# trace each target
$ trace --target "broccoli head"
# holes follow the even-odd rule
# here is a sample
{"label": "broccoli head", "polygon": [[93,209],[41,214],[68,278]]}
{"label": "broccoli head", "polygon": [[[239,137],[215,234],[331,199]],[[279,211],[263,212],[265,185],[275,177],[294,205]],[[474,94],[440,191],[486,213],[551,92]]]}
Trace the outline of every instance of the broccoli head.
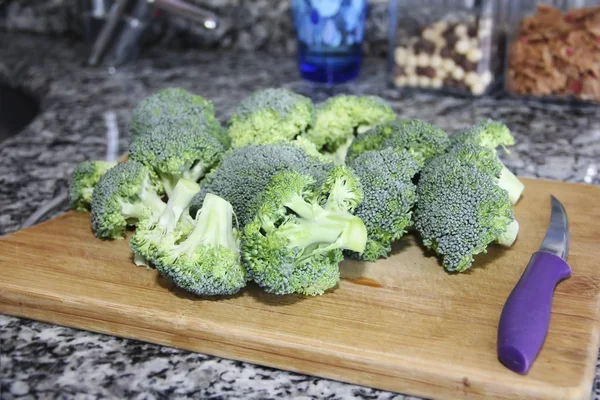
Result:
{"label": "broccoli head", "polygon": [[[481,121],[470,128],[452,135],[451,136],[452,147],[467,144],[481,146],[493,150],[497,156],[497,148],[502,147],[508,154],[507,146],[511,146],[515,143],[514,138],[506,125],[500,122],[489,119]],[[500,159],[497,159],[501,166],[501,171],[499,181],[499,185],[508,192],[512,204],[516,204],[520,198],[524,190],[524,185],[513,172],[508,169]]]}
{"label": "broccoli head", "polygon": [[150,132],[159,127],[170,128],[183,125],[197,131],[204,131],[215,137],[225,147],[229,147],[230,141],[225,131],[215,116],[215,109],[212,102],[198,95],[193,94],[182,88],[167,88],[161,89],[142,100],[134,107],[131,117],[129,130],[132,139]]}
{"label": "broccoli head", "polygon": [[416,194],[416,188],[412,180],[419,170],[419,165],[412,155],[405,149],[384,148],[386,149],[367,151],[352,161],[351,166],[364,186],[364,199],[353,213],[364,221],[368,235],[365,251],[361,254],[354,252],[345,252],[349,257],[368,261],[374,261],[388,256],[393,242],[401,238],[412,224],[412,210],[417,199]]}
{"label": "broccoli head", "polygon": [[230,119],[228,133],[232,142],[232,146],[237,148],[253,144],[270,144],[285,141],[289,141],[301,134],[313,123],[314,113],[312,101],[306,97],[283,88],[271,88],[255,91],[240,103],[235,113]]}
{"label": "broccoli head", "polygon": [[509,129],[504,123],[490,119],[486,119],[481,121],[469,128],[451,135],[451,140],[453,144],[458,143],[470,143],[475,144],[492,149],[496,149],[501,146],[506,150],[506,146],[511,146],[515,143],[514,138]]}
{"label": "broccoli head", "polygon": [[443,153],[451,143],[446,132],[435,126],[421,120],[415,119],[400,119],[380,124],[362,135],[355,140],[350,147],[347,158],[348,163],[367,151],[374,150],[380,150],[387,147],[407,149],[422,167],[427,161],[434,157]]}
{"label": "broccoli head", "polygon": [[190,209],[193,215],[201,208],[202,202],[207,193],[212,193],[223,198],[232,204],[235,214],[243,227],[253,216],[255,199],[263,190],[274,175],[278,172],[286,170],[293,170],[311,175],[321,181],[332,167],[331,163],[324,163],[316,158],[309,155],[300,148],[292,144],[269,144],[267,145],[252,145],[229,151],[220,164],[219,168],[205,178],[201,191],[193,200]]}
{"label": "broccoli head", "polygon": [[179,179],[184,178],[195,181],[200,179],[219,163],[225,150],[219,142],[205,131],[199,131],[186,126],[175,126],[171,127],[158,127],[137,138],[131,143],[129,157],[153,169],[162,183],[167,195],[171,194]]}
{"label": "broccoli head", "polygon": [[192,232],[183,240],[174,240],[173,236],[168,237],[172,240],[162,241],[158,248],[157,257],[153,260],[160,273],[169,278],[179,287],[200,296],[221,295],[233,295],[244,287],[249,279],[246,271],[241,263],[240,248],[237,231],[233,226],[233,209],[230,203],[218,196],[208,193],[204,199],[202,207],[198,212],[194,222],[195,226]]}
{"label": "broccoli head", "polygon": [[109,170],[101,177],[93,191],[91,205],[91,225],[96,237],[109,239],[124,238],[127,226],[133,226],[143,220],[157,216],[163,211],[166,205],[162,200],[157,190],[159,184],[152,179],[151,171],[141,163],[129,159],[129,161],[118,164]]}
{"label": "broccoli head", "polygon": [[505,246],[511,246],[516,238],[519,227],[514,215],[511,202],[506,191],[499,187],[494,176],[473,165],[466,164],[453,157],[446,157],[443,163],[434,160],[422,171],[417,188],[418,201],[414,211],[415,226],[426,248],[434,250],[441,258],[443,266],[449,271],[462,272],[470,268],[474,261],[474,255],[487,252],[487,247],[495,241]]}
{"label": "broccoli head", "polygon": [[317,202],[327,210],[332,211],[353,212],[362,202],[364,198],[363,186],[357,175],[350,167],[343,165],[333,167],[326,176],[324,181],[317,194]]}
{"label": "broccoli head", "polygon": [[194,181],[183,178],[178,181],[175,187],[172,194],[169,198],[165,208],[161,214],[145,220],[138,224],[136,228],[136,232],[130,240],[130,246],[133,252],[139,256],[143,256],[146,260],[153,261],[156,259],[156,252],[162,241],[169,240],[174,242],[190,233],[193,228],[193,224],[188,220],[189,216],[189,211],[188,206],[192,199],[200,190],[200,186]]}
{"label": "broccoli head", "polygon": [[314,126],[307,131],[307,138],[315,144],[319,150],[330,157],[337,164],[344,164],[346,152],[356,135],[360,134],[378,124],[396,119],[396,115],[391,106],[382,99],[376,96],[339,95],[330,98],[324,102],[316,106],[316,116]]}
{"label": "broccoli head", "polygon": [[252,279],[268,292],[276,294],[285,294],[296,293],[306,295],[318,295],[335,286],[339,280],[339,264],[343,258],[342,249],[349,249],[359,252],[364,250],[367,235],[363,221],[346,211],[328,210],[320,206],[315,200],[320,193],[312,176],[293,171],[283,171],[273,177],[261,195],[260,204],[252,221],[246,225],[243,231],[242,252],[245,265]]}
{"label": "broccoli head", "polygon": [[69,190],[69,200],[70,208],[77,211],[89,211],[92,197],[93,189],[100,179],[108,170],[116,165],[116,162],[110,162],[98,160],[87,160],[80,163],[72,172]]}

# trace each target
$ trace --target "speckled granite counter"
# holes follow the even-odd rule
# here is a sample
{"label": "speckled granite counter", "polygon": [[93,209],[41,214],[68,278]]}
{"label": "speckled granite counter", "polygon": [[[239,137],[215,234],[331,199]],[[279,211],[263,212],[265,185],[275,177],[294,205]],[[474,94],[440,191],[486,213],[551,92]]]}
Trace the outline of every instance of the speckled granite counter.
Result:
{"label": "speckled granite counter", "polygon": [[[40,101],[43,111],[22,133],[0,144],[0,235],[15,231],[34,210],[65,190],[71,170],[81,160],[103,157],[105,153],[106,112],[114,112],[121,135],[120,151],[127,148],[127,123],[131,107],[143,97],[162,86],[182,86],[214,101],[220,118],[226,120],[238,100],[254,89],[269,86],[284,86],[322,98],[326,93],[310,89],[297,78],[294,60],[254,54],[154,51],[129,68],[109,75],[103,68],[82,68],[79,43],[20,35],[3,35],[0,47],[0,80],[33,93]],[[122,398],[143,399],[166,398],[258,398],[400,399],[404,396],[153,345],[0,315],[0,395],[1,399],[22,398]],[[368,59],[362,78],[345,90],[361,94],[377,94],[388,98],[400,115],[422,118],[451,131],[462,128],[484,117],[500,118],[510,126],[518,141],[510,156],[504,157],[507,166],[520,175],[600,184],[600,108],[573,109],[527,105],[507,99],[460,99],[420,95],[401,98],[384,86],[385,61]],[[68,206],[64,202],[44,218],[49,218],[65,210]],[[600,386],[595,383],[596,398],[600,393]]]}

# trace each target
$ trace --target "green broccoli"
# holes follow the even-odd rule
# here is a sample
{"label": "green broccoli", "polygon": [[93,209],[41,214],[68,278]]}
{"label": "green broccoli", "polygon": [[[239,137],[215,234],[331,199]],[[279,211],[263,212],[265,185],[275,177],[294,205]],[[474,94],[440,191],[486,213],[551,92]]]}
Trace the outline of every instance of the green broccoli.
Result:
{"label": "green broccoli", "polygon": [[[468,129],[451,135],[452,146],[463,144],[473,144],[485,147],[495,151],[501,146],[508,154],[509,152],[506,147],[514,145],[514,138],[506,125],[500,122],[489,119],[481,121]],[[498,184],[508,192],[512,204],[516,204],[520,198],[524,190],[524,184],[498,159],[502,166]]]}
{"label": "green broccoli", "polygon": [[156,267],[163,275],[168,277],[178,286],[197,295],[205,296],[212,295],[233,295],[245,286],[248,280],[248,275],[241,262],[240,247],[237,230],[233,226],[233,209],[230,203],[218,196],[208,193],[204,199],[202,207],[197,214],[193,231],[181,242],[170,236],[170,240],[162,241],[157,252],[158,256],[154,260]]}
{"label": "green broccoli", "polygon": [[[252,279],[268,292],[276,294],[285,294],[296,293],[306,295],[318,295],[335,286],[340,279],[339,264],[343,258],[342,249],[349,249],[361,253],[364,249],[367,236],[363,221],[349,212],[325,209],[315,200],[319,195],[319,188],[315,186],[315,180],[312,176],[294,171],[283,171],[274,175],[260,197],[260,201],[254,219],[244,227],[242,242],[242,254],[245,265]],[[336,198],[344,197],[336,194],[331,195]],[[340,186],[332,184],[332,190]]]}
{"label": "green broccoli", "polygon": [[468,164],[453,157],[443,157],[443,160],[432,160],[421,173],[417,188],[418,199],[414,212],[414,223],[425,247],[433,250],[441,257],[443,266],[449,271],[462,272],[471,267],[475,255],[486,252],[489,244],[497,242],[504,246],[510,247],[517,237],[519,226],[515,218],[511,203],[507,192],[499,187],[495,177],[474,164]]}
{"label": "green broccoli", "polygon": [[193,224],[189,223],[186,217],[189,217],[189,211],[188,207],[191,200],[200,190],[200,186],[194,181],[182,178],[177,183],[169,199],[163,212],[153,218],[149,218],[140,223],[136,228],[136,232],[130,240],[130,246],[133,252],[138,255],[143,257],[147,260],[154,261],[156,257],[156,251],[163,240],[171,240],[174,242],[183,236],[187,236],[193,228]]}
{"label": "green broccoli", "polygon": [[235,213],[242,227],[253,218],[253,206],[255,199],[262,191],[276,173],[285,170],[293,170],[311,175],[317,179],[324,179],[325,175],[333,166],[329,163],[324,163],[309,155],[298,147],[291,144],[270,144],[266,145],[251,145],[230,151],[223,159],[218,169],[206,177],[202,185],[201,191],[193,200],[190,207],[193,216],[201,207],[203,198],[210,192],[223,198],[232,204]]}
{"label": "green broccoli", "polygon": [[359,205],[363,202],[364,196],[363,186],[354,170],[345,165],[340,165],[332,168],[326,176],[322,185],[317,193],[317,202],[325,209],[329,211],[350,212],[354,212]]}
{"label": "green broccoli", "polygon": [[307,138],[315,144],[318,149],[329,157],[338,165],[344,163],[347,150],[356,136],[378,124],[396,119],[396,115],[392,108],[382,99],[376,96],[337,95],[316,106],[316,116],[314,126],[307,131]]}
{"label": "green broccoli", "polygon": [[116,165],[116,162],[110,162],[98,160],[87,160],[82,162],[76,167],[72,173],[69,189],[69,203],[71,209],[84,212],[89,210],[92,197],[93,189],[100,179],[108,170]]}
{"label": "green broccoli", "polygon": [[213,137],[209,135],[204,131],[200,131],[184,126],[174,126],[170,127],[159,127],[137,138],[131,143],[129,155],[130,159],[138,161],[154,170],[165,188],[166,195],[170,195],[179,179],[184,178],[197,181],[219,163],[226,149]]}
{"label": "green broccoli", "polygon": [[193,94],[182,88],[167,88],[161,89],[142,100],[133,108],[129,129],[132,142],[138,137],[147,134],[160,127],[171,128],[175,126],[185,126],[192,130],[206,132],[214,137],[227,149],[231,144],[225,130],[215,116],[215,109],[212,102],[198,95]]}
{"label": "green broccoli", "polygon": [[93,191],[91,205],[91,223],[93,231],[96,237],[110,239],[124,238],[127,226],[133,226],[145,219],[155,217],[163,211],[166,205],[162,200],[157,189],[159,184],[153,181],[151,171],[142,164],[129,159],[129,161],[118,164],[106,172],[98,182]]}
{"label": "green broccoli", "polygon": [[237,148],[253,144],[270,144],[285,141],[290,141],[304,132],[313,123],[314,113],[312,101],[306,97],[283,88],[270,88],[253,92],[250,96],[243,100],[230,120],[228,132],[232,142],[232,146]]}
{"label": "green broccoli", "polygon": [[351,166],[359,178],[364,188],[364,200],[353,213],[364,221],[368,234],[368,239],[365,250],[361,255],[355,252],[345,252],[349,257],[367,261],[375,261],[380,258],[386,258],[392,250],[391,246],[393,242],[401,238],[412,224],[412,210],[417,199],[416,194],[416,188],[412,180],[419,170],[419,165],[410,152],[404,149],[384,148],[386,149],[367,151],[352,161]]}
{"label": "green broccoli", "polygon": [[374,150],[380,150],[387,147],[400,148],[408,150],[422,167],[428,160],[441,154],[445,151],[450,144],[450,140],[446,132],[439,128],[421,120],[415,119],[401,119],[380,124],[362,135],[355,140],[348,151],[347,162],[350,163],[356,158],[367,151]]}

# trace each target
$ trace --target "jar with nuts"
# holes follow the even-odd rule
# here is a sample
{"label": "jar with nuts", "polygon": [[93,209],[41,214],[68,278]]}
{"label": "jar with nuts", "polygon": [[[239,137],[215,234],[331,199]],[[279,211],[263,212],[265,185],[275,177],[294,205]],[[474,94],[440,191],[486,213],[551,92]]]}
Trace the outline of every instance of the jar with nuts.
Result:
{"label": "jar with nuts", "polygon": [[505,88],[507,93],[516,97],[555,102],[566,102],[600,104],[600,1],[547,0],[542,2],[534,1],[514,2],[511,18],[511,34],[507,38],[507,54]]}
{"label": "jar with nuts", "polygon": [[493,0],[471,1],[427,1],[420,5],[413,1],[390,0],[390,63],[390,82],[394,87],[405,89],[432,90],[472,96],[480,96],[486,94],[492,86],[498,73],[498,69],[493,59],[496,49],[494,37]]}

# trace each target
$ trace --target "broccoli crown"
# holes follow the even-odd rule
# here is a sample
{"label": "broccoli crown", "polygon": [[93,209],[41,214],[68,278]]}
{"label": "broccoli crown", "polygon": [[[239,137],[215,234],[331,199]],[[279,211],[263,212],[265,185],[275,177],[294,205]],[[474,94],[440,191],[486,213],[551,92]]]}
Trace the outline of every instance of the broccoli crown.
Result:
{"label": "broccoli crown", "polygon": [[239,222],[243,226],[253,218],[255,199],[264,189],[270,180],[276,173],[286,170],[293,170],[311,175],[318,180],[323,180],[326,174],[333,166],[329,163],[324,163],[307,154],[298,147],[291,144],[269,144],[267,145],[252,145],[229,151],[224,158],[218,169],[206,177],[200,193],[193,199],[190,209],[193,215],[201,208],[202,202],[207,193],[213,193],[224,198],[231,203]]}
{"label": "broccoli crown", "polygon": [[230,119],[228,133],[232,142],[232,146],[237,148],[253,144],[270,144],[282,141],[289,141],[301,134],[314,122],[314,110],[312,102],[309,98],[282,88],[271,88],[256,91],[241,102],[234,114]]}
{"label": "broccoli crown", "polygon": [[347,144],[357,134],[378,124],[396,119],[396,115],[391,106],[382,99],[376,96],[337,95],[316,106],[316,116],[314,126],[308,130],[307,137],[316,145],[319,150],[329,153],[334,153],[341,147]]}
{"label": "broccoli crown", "polygon": [[344,165],[340,165],[334,167],[327,175],[323,184],[318,193],[318,203],[322,205],[325,209],[335,211],[347,211],[351,212],[355,210],[358,205],[363,201],[364,195],[362,184],[358,177],[350,167]]}
{"label": "broccoli crown", "polygon": [[370,150],[380,150],[387,147],[402,148],[409,151],[421,166],[434,157],[443,153],[450,144],[450,140],[446,132],[439,128],[421,120],[415,119],[401,119],[380,124],[357,138],[350,147],[347,157],[347,162],[351,163],[353,159]]}
{"label": "broccoli crown", "polygon": [[108,170],[116,165],[116,162],[109,162],[98,160],[87,160],[80,163],[72,172],[69,190],[69,200],[70,208],[79,211],[89,211],[93,190],[100,179]]}
{"label": "broccoli crown", "polygon": [[468,129],[451,135],[452,144],[461,143],[470,143],[489,148],[494,150],[500,147],[511,146],[515,143],[514,138],[507,126],[504,123],[490,119],[486,119],[479,122]]}
{"label": "broccoli crown", "polygon": [[205,131],[216,138],[224,147],[228,147],[230,142],[225,130],[216,118],[214,106],[212,102],[198,95],[193,94],[182,88],[165,88],[157,91],[139,102],[133,109],[129,128],[132,139],[150,132],[158,127],[186,126],[197,131]]}
{"label": "broccoli crown", "polygon": [[361,255],[355,252],[346,252],[350,257],[367,261],[375,261],[379,258],[387,257],[391,250],[392,243],[401,238],[412,224],[412,209],[417,199],[416,194],[416,187],[411,180],[419,170],[419,165],[412,155],[405,149],[384,148],[386,149],[368,151],[356,158],[351,165],[362,183],[364,188],[364,200],[353,213],[364,221],[368,235],[368,239],[365,250]]}
{"label": "broccoli crown", "polygon": [[455,159],[461,163],[469,166],[473,166],[490,175],[499,178],[503,168],[503,165],[494,150],[471,143],[466,142],[464,143],[456,143],[449,148],[447,153],[440,156],[432,161],[439,165],[444,163],[451,159]]}
{"label": "broccoli crown", "polygon": [[153,182],[150,170],[141,163],[131,160],[124,163],[120,163],[110,169],[101,177],[93,191],[91,205],[91,224],[96,237],[113,239],[125,237],[127,225],[135,225],[142,220],[154,217],[162,212],[166,206],[157,192],[157,183]]}
{"label": "broccoli crown", "polygon": [[221,144],[213,137],[209,135],[205,131],[193,129],[187,126],[174,126],[172,127],[158,127],[143,135],[136,138],[131,144],[129,156],[132,160],[136,160],[153,169],[161,181],[168,195],[172,192],[179,179],[184,178],[197,181],[218,164],[225,150]]}
{"label": "broccoli crown", "polygon": [[467,165],[456,159],[448,158],[444,163],[432,162],[422,172],[417,188],[418,201],[414,213],[415,226],[422,238],[425,247],[432,249],[442,258],[442,263],[448,271],[461,272],[471,267],[475,255],[486,252],[487,246],[503,235],[514,220],[513,210],[507,192],[498,186],[494,177],[473,165]]}
{"label": "broccoli crown", "polygon": [[241,263],[238,235],[233,225],[233,209],[230,203],[219,197],[209,193],[204,200],[203,205],[196,216],[194,230],[182,241],[175,240],[161,241],[154,262],[160,273],[168,277],[178,286],[185,290],[201,296],[220,295],[233,295],[245,286],[249,279],[246,271]]}
{"label": "broccoli crown", "polygon": [[143,256],[146,260],[155,261],[157,249],[162,241],[175,241],[184,236],[187,236],[193,228],[193,224],[188,224],[187,218],[189,214],[188,206],[192,198],[200,191],[200,187],[196,182],[183,178],[176,185],[172,194],[169,198],[164,211],[159,215],[146,219],[138,224],[136,228],[136,232],[130,240],[130,246],[134,253]]}
{"label": "broccoli crown", "polygon": [[339,263],[343,258],[342,249],[350,248],[361,252],[367,239],[363,221],[347,212],[333,211],[326,210],[313,201],[318,190],[313,177],[293,171],[284,171],[275,175],[261,195],[261,200],[254,219],[243,230],[242,250],[243,258],[252,279],[267,291],[276,294],[297,293],[307,295],[318,295],[335,286],[339,280]]}

